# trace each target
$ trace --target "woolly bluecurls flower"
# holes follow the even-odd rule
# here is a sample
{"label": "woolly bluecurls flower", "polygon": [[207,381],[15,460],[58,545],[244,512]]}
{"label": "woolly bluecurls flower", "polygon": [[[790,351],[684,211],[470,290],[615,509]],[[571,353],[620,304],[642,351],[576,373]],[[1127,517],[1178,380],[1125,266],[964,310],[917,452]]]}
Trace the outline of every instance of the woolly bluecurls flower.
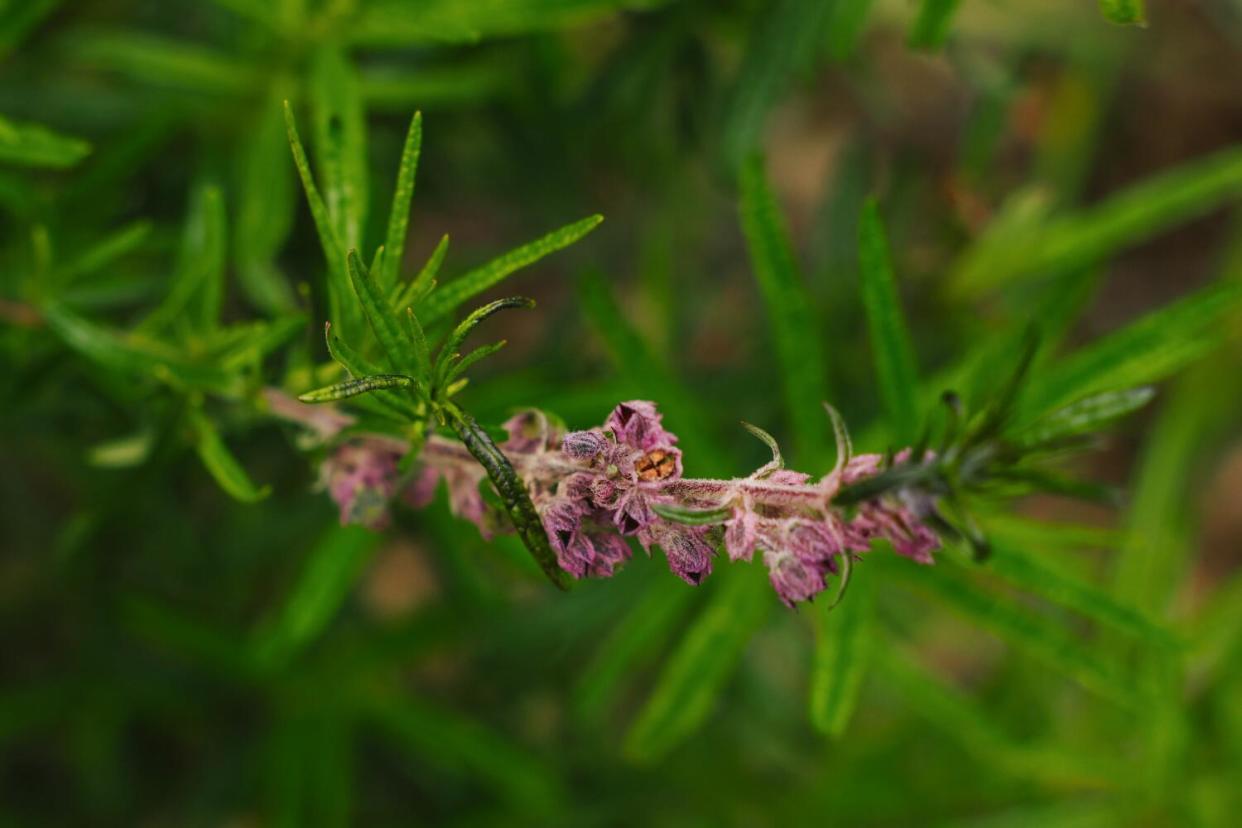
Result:
{"label": "woolly bluecurls flower", "polygon": [[[732,561],[751,560],[758,550],[775,591],[788,606],[812,599],[826,588],[830,580],[880,538],[888,539],[899,554],[927,564],[940,539],[924,521],[936,508],[929,496],[898,487],[857,504],[849,513],[833,504],[834,497],[845,487],[881,474],[886,466],[879,454],[851,457],[847,441],[837,467],[820,479],[785,468],[770,436],[751,428],[774,448],[774,460],[747,477],[722,480],[684,478],[677,436],[663,428],[660,414],[652,402],[630,401],[616,406],[600,428],[564,433],[539,411],[520,412],[505,424],[509,437],[499,446],[528,490],[562,570],[577,578],[611,576],[632,553],[626,538],[633,537],[650,554],[653,546],[662,548],[672,572],[690,584],[700,584],[712,571],[713,559],[721,548]],[[388,501],[398,494],[414,506],[426,504],[444,479],[453,512],[476,523],[485,536],[503,525],[480,491],[486,473],[461,443],[434,434],[425,439],[413,482],[405,486],[397,480],[397,462],[402,452],[391,438],[374,438],[366,453],[353,443],[341,448],[325,466],[334,498],[342,505],[342,520],[380,526],[386,522]]]}
{"label": "woolly bluecurls flower", "polygon": [[397,464],[402,452],[386,440],[364,438],[340,445],[321,465],[321,482],[339,508],[341,525],[358,524],[371,529],[383,529],[390,523],[389,504],[396,492],[398,477]]}

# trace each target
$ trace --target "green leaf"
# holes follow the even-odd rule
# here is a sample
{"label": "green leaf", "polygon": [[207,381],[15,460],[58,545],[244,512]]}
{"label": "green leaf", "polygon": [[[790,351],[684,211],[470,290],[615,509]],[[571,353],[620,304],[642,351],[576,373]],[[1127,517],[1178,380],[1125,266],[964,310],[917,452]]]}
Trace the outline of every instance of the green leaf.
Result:
{"label": "green leaf", "polygon": [[225,211],[220,191],[212,185],[202,185],[192,193],[190,206],[183,230],[177,265],[168,294],[159,307],[140,326],[148,330],[159,330],[174,324],[189,328],[198,333],[212,331],[218,324],[224,290],[224,270],[226,263],[226,244]]}
{"label": "green leaf", "polygon": [[859,235],[860,286],[876,367],[876,373],[881,395],[891,426],[893,439],[904,444],[915,440],[918,427],[917,371],[913,348],[898,299],[887,242],[876,202],[872,199],[865,204],[860,218]]}
{"label": "green leaf", "polygon": [[919,568],[907,561],[888,556],[872,557],[887,574],[921,590],[929,592],[977,625],[998,635],[1026,653],[1103,698],[1131,710],[1142,710],[1144,697],[1133,675],[1128,674],[1114,657],[1101,651],[1057,619],[1037,614],[998,594],[996,590],[977,583],[966,568],[947,555],[941,555],[936,566]]}
{"label": "green leaf", "polygon": [[[482,322],[491,316],[503,310],[516,308],[530,309],[535,306],[534,300],[523,297],[513,297],[494,301],[481,307],[472,312],[454,329],[441,349],[434,370],[435,382],[438,388],[447,380],[449,366],[460,357],[458,350],[467,336]],[[410,317],[414,317],[411,310]]]}
{"label": "green leaf", "polygon": [[1162,379],[1217,348],[1230,332],[1221,322],[1242,303],[1242,286],[1222,283],[1201,290],[1149,314],[1083,348],[1044,371],[1030,383],[1022,400],[1021,409],[1028,422],[1045,412],[1097,392],[1145,385]]}
{"label": "green leaf", "polygon": [[[295,119],[287,99],[284,103],[284,114],[287,136],[317,232],[328,268],[328,295],[330,316],[343,324],[354,317],[352,296],[344,249],[327,207],[316,185],[305,151],[298,134]],[[348,331],[352,326],[344,325]]]}
{"label": "green leaf", "polygon": [[715,509],[694,509],[672,504],[665,504],[653,503],[652,508],[655,513],[670,521],[684,525],[695,526],[701,526],[718,525],[729,519],[733,512],[733,507],[723,507]]}
{"label": "green leaf", "polygon": [[566,226],[501,256],[445,285],[428,296],[418,310],[420,319],[426,327],[441,319],[467,300],[488,289],[515,271],[536,262],[551,253],[564,248],[581,238],[597,226],[604,218],[599,215],[595,215]]}
{"label": "green leaf", "polygon": [[75,313],[63,304],[51,302],[43,307],[43,314],[50,327],[68,346],[100,364],[137,377],[150,377],[182,389],[208,390],[227,396],[238,396],[241,392],[241,378],[223,370],[220,366],[191,359],[182,352],[163,342],[138,333],[119,332],[97,324]]}
{"label": "green leaf", "polygon": [[486,470],[521,540],[550,581],[559,588],[565,589],[565,579],[540,518],[525,487],[508,460],[484,429],[472,417],[455,406],[449,406],[446,412],[452,427],[470,452]]}
{"label": "green leaf", "polygon": [[226,446],[212,423],[202,412],[194,410],[190,416],[195,434],[196,450],[204,466],[224,491],[237,500],[248,503],[253,503],[263,499],[270,494],[270,486],[256,487],[243,468]]}
{"label": "green leaf", "polygon": [[396,388],[407,388],[413,386],[413,379],[403,375],[372,375],[332,385],[299,395],[298,400],[307,403],[318,403],[336,401],[377,390]]}
{"label": "green leaf", "polygon": [[1072,270],[1095,264],[1168,228],[1242,197],[1242,146],[1234,146],[1148,178],[1121,191],[1088,208],[1046,220],[1039,213],[1008,227],[994,222],[976,244],[972,245],[953,267],[952,282],[960,292],[981,293],[1034,274]]}
{"label": "green leaf", "polygon": [[800,450],[810,463],[826,462],[827,448],[822,421],[818,413],[821,402],[827,397],[823,346],[810,301],[792,252],[783,219],[767,182],[761,157],[752,157],[742,168],[740,176],[741,196],[739,209],[752,265],[764,304],[775,347],[787,412]]}
{"label": "green leaf", "polygon": [[1123,523],[1123,539],[1113,563],[1114,594],[1125,603],[1144,608],[1158,617],[1164,617],[1195,559],[1194,495],[1206,484],[1202,477],[1206,454],[1235,429],[1242,406],[1242,389],[1237,382],[1237,367],[1233,358],[1208,361],[1183,374],[1171,388],[1154,422],[1148,428],[1129,489],[1129,505]]}
{"label": "green leaf", "polygon": [[645,656],[655,654],[665,640],[681,627],[680,620],[697,594],[674,579],[663,578],[642,592],[641,597],[614,626],[612,632],[600,644],[593,659],[579,675],[574,695],[577,714],[587,720],[594,720],[611,707]]}
{"label": "green leaf", "polygon": [[62,0],[25,0],[25,2],[0,2],[0,59],[6,57],[18,46],[53,12],[61,5]]}
{"label": "green leaf", "polygon": [[1117,391],[1107,391],[1091,395],[1054,411],[1043,417],[1021,434],[1020,439],[1026,445],[1038,444],[1096,431],[1146,405],[1154,395],[1154,390],[1149,386]]}
{"label": "green leaf", "polygon": [[1116,24],[1146,26],[1145,0],[1098,0],[1101,14],[1109,21]]}
{"label": "green leaf", "polygon": [[236,221],[233,236],[233,246],[240,286],[251,303],[261,310],[271,313],[287,312],[297,307],[293,292],[275,262],[291,231],[295,213],[295,196],[293,175],[287,161],[287,143],[281,103],[287,93],[287,82],[279,78],[245,131],[237,160],[235,196]]}
{"label": "green leaf", "polygon": [[1033,743],[1030,737],[1009,733],[985,713],[978,699],[967,696],[933,675],[894,645],[886,642],[874,648],[876,666],[882,673],[882,679],[913,713],[923,717],[984,762],[998,766],[1014,776],[1074,787],[1108,787],[1122,771],[1110,757],[1065,748],[1058,744]]}
{"label": "green leaf", "polygon": [[357,526],[329,527],[312,549],[288,597],[255,632],[251,642],[252,651],[258,663],[273,671],[278,671],[321,636],[347,598],[363,568],[379,544],[382,536]]}
{"label": "green leaf", "polygon": [[991,553],[987,565],[988,569],[1013,584],[1059,606],[1069,609],[1110,628],[1131,636],[1149,645],[1172,648],[1177,646],[1177,639],[1169,630],[1156,624],[1139,610],[1121,603],[1101,589],[1087,582],[1061,572],[1045,561],[1045,555],[1035,555],[992,531],[989,525],[988,537],[991,542]]}
{"label": "green leaf", "polygon": [[111,264],[121,257],[138,248],[149,237],[152,227],[151,221],[140,220],[132,223],[87,248],[70,262],[60,269],[58,276],[62,284],[69,284],[81,277],[95,273]]}
{"label": "green leaf", "polygon": [[948,35],[953,16],[960,4],[960,0],[921,0],[918,12],[909,34],[908,43],[913,48],[932,50],[942,47]]}
{"label": "green leaf", "polygon": [[865,28],[874,0],[849,0],[849,2],[835,2],[831,4],[831,13],[828,23],[826,39],[829,53],[835,60],[845,60],[853,54]]}
{"label": "green leaf", "polygon": [[414,343],[406,337],[398,320],[355,250],[350,250],[347,261],[350,279],[367,320],[387,359],[388,367],[394,372],[404,372],[417,377],[426,376],[429,366],[418,363]]}
{"label": "green leaf", "polygon": [[414,760],[421,776],[426,765],[440,773],[446,773],[490,788],[506,802],[512,811],[533,819],[536,824],[560,824],[561,820],[551,819],[539,820],[537,816],[555,811],[565,796],[555,772],[536,756],[513,744],[485,725],[448,709],[432,706],[403,692],[360,702],[361,712],[376,728],[378,735],[399,748]]}
{"label": "green leaf", "polygon": [[836,8],[844,4],[817,0],[779,0],[768,5],[752,27],[738,74],[726,100],[721,135],[721,145],[727,166],[731,169],[741,166],[750,155],[757,151],[768,113],[786,91],[792,76],[810,63],[821,44],[826,27]]}
{"label": "green leaf", "polygon": [[344,250],[361,247],[368,205],[368,188],[365,115],[351,64],[337,47],[329,45],[319,48],[313,57],[311,69],[311,93],[317,166],[325,205],[337,238]]}
{"label": "green leaf", "polygon": [[412,118],[403,148],[395,190],[390,211],[384,248],[386,252],[382,273],[377,275],[377,280],[382,290],[390,294],[398,283],[403,260],[411,202],[414,191],[416,173],[421,149],[422,133],[421,113],[416,112]]}
{"label": "green leaf", "polygon": [[772,454],[772,460],[763,468],[780,469],[784,469],[784,461],[778,443],[774,437],[766,431],[759,427],[747,422],[741,421],[743,428],[760,440],[768,447]]}
{"label": "green leaf", "polygon": [[727,573],[722,573],[708,604],[694,621],[663,669],[650,696],[625,736],[624,750],[628,756],[639,762],[655,762],[705,723],[721,694],[724,684],[740,661],[746,646],[762,621],[772,600],[766,582],[752,569],[739,567]]}
{"label": "green leaf", "polygon": [[22,166],[37,167],[65,168],[75,165],[91,152],[91,145],[83,140],[59,134],[38,124],[16,123],[0,117],[0,161]]}
{"label": "green leaf", "polygon": [[235,55],[224,53],[188,40],[168,38],[133,31],[113,30],[75,33],[68,38],[67,51],[74,61],[114,71],[148,86],[191,93],[198,96],[242,97],[261,87],[261,80],[251,64]]}
{"label": "green leaf", "polygon": [[669,0],[528,0],[415,0],[371,0],[354,20],[349,31],[350,37],[357,42],[369,45],[408,48],[411,43],[426,42],[474,43],[485,38],[548,30],[558,30],[574,24],[583,23],[625,9],[645,9],[665,5]]}
{"label": "green leaf", "polygon": [[856,707],[863,679],[867,670],[873,640],[875,635],[872,578],[859,578],[848,599],[835,608],[824,605],[811,608],[816,630],[816,644],[813,658],[810,695],[810,717],[817,729],[835,739],[843,735]]}
{"label": "green leaf", "polygon": [[393,296],[393,307],[399,311],[419,303],[423,298],[435,285],[435,278],[441,266],[446,255],[449,243],[449,237],[446,233],[441,238],[434,251],[415,278],[404,287],[398,284],[394,287]]}
{"label": "green leaf", "polygon": [[[329,354],[339,364],[355,379],[383,373],[380,367],[372,364],[351,348],[332,331],[331,323],[325,323],[325,338]],[[420,413],[408,396],[381,389],[370,396],[379,402],[390,415],[401,421],[416,420],[421,418]]]}

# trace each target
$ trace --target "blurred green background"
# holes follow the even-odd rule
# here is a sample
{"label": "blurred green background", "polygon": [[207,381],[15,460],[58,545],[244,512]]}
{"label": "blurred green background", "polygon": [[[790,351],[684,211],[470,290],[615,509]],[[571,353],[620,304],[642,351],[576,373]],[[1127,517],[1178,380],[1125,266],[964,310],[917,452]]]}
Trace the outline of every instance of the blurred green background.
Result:
{"label": "blurred green background", "polygon": [[[1242,5],[1235,0],[1151,1],[1146,28],[1112,24],[1093,3],[1064,0],[669,0],[0,0],[0,825],[707,825],[1231,826],[1242,812],[1242,438]],[[1035,370],[1046,396],[1159,381],[1157,400],[1074,469],[1127,495],[1118,509],[1040,496],[983,515],[997,555],[980,567],[948,552],[929,570],[879,552],[862,563],[843,605],[784,610],[757,565],[723,566],[697,590],[640,555],[616,578],[553,591],[512,537],[487,544],[440,501],[379,535],[340,526],[297,430],[266,415],[258,393],[265,384],[302,392],[323,351],[324,262],[285,138],[281,100],[290,99],[321,176],[345,166],[368,209],[358,232],[368,251],[381,241],[408,118],[423,111],[424,141],[403,272],[414,274],[444,233],[452,239],[442,281],[555,228],[598,212],[607,220],[583,240],[517,274],[501,289],[536,297],[537,311],[487,323],[510,345],[474,375],[462,401],[488,424],[533,405],[587,428],[623,398],[659,401],[695,475],[744,475],[764,462],[766,449],[736,425],[744,418],[778,435],[793,468],[825,471],[833,452],[818,400],[831,399],[871,451],[905,435],[948,386],[976,396],[995,385],[1032,317],[1050,333]],[[868,196],[878,198],[917,372],[893,397],[875,377],[877,349],[858,286],[858,217]],[[181,274],[202,265],[226,276],[226,296],[169,299]],[[318,124],[337,111],[349,154],[325,159]],[[219,301],[228,328],[203,332],[182,321]],[[1116,19],[1134,4],[1101,4]]]}

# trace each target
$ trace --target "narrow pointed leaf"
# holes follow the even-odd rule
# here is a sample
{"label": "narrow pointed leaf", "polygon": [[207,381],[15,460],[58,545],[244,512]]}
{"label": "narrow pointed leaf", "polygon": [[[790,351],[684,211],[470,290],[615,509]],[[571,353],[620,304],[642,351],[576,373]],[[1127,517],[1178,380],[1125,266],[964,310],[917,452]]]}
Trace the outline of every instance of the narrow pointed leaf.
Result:
{"label": "narrow pointed leaf", "polygon": [[447,252],[449,244],[449,237],[446,233],[441,238],[432,254],[414,279],[404,286],[397,284],[393,291],[393,306],[399,311],[421,302],[434,285],[436,276],[442,264]]}
{"label": "narrow pointed leaf", "polygon": [[398,283],[408,229],[408,222],[422,140],[422,124],[421,113],[416,112],[412,118],[403,148],[396,185],[390,210],[384,247],[387,252],[383,271],[376,276],[382,291],[391,292]]}
{"label": "narrow pointed leaf", "polygon": [[202,412],[195,411],[192,415],[192,422],[195,433],[196,449],[204,466],[224,491],[239,501],[253,503],[263,499],[270,493],[270,487],[266,486],[260,488],[253,483],[243,468],[224,443],[210,420]]}
{"label": "narrow pointed leaf", "polygon": [[877,203],[870,199],[864,206],[859,225],[859,254],[860,284],[881,395],[892,430],[892,439],[907,444],[916,438],[918,426],[917,371],[912,343],[899,303],[887,242]]}
{"label": "narrow pointed leaf", "polygon": [[626,735],[624,748],[627,755],[639,762],[654,762],[665,755],[705,723],[770,605],[770,598],[766,583],[755,571],[742,568],[719,576],[723,582],[717,585],[706,606],[693,621],[688,631],[664,667],[649,697]]}
{"label": "narrow pointed leaf", "polygon": [[852,590],[848,600],[835,607],[813,606],[808,609],[813,613],[816,632],[816,642],[811,676],[810,705],[811,720],[819,731],[833,738],[842,737],[856,707],[863,679],[867,670],[874,633],[873,589],[872,578],[863,578]]}
{"label": "narrow pointed leaf", "polygon": [[0,117],[0,162],[22,166],[60,168],[67,168],[79,162],[91,152],[91,146],[86,141],[59,134],[41,125],[18,123]]}
{"label": "narrow pointed leaf", "polygon": [[409,377],[402,375],[373,375],[336,384],[299,395],[298,400],[308,403],[318,403],[335,401],[378,390],[396,388],[407,388],[412,386],[413,382]]}
{"label": "narrow pointed leaf", "polygon": [[355,250],[351,250],[348,255],[347,264],[350,278],[364,314],[386,357],[388,366],[392,371],[419,374],[425,370],[425,366],[419,365],[414,350],[414,345],[406,339],[401,325]]}
{"label": "narrow pointed leaf", "polygon": [[368,184],[365,116],[352,65],[336,46],[323,46],[313,56],[311,71],[311,91],[316,157],[325,205],[337,238],[344,250],[361,247],[368,205]]}
{"label": "narrow pointed leaf", "polygon": [[428,326],[444,317],[466,301],[496,284],[512,273],[574,243],[596,227],[604,218],[599,215],[595,215],[566,226],[535,241],[522,246],[491,261],[442,286],[423,301],[418,312],[423,323]]}
{"label": "narrow pointed leaf", "polygon": [[655,513],[670,521],[684,525],[699,526],[718,525],[729,519],[733,512],[732,507],[725,507],[714,509],[694,509],[671,504],[652,504],[652,508]]}
{"label": "narrow pointed leaf", "polygon": [[740,424],[749,432],[764,443],[768,447],[772,453],[772,460],[763,468],[780,469],[784,468],[784,461],[778,443],[774,437],[766,431],[759,427],[744,421]]}
{"label": "narrow pointed leaf", "polygon": [[821,400],[827,397],[822,343],[810,300],[794,257],[785,224],[765,175],[762,158],[752,157],[742,168],[739,181],[741,189],[739,210],[752,265],[766,312],[775,349],[786,409],[799,449],[812,463],[826,461],[827,445],[817,410]]}

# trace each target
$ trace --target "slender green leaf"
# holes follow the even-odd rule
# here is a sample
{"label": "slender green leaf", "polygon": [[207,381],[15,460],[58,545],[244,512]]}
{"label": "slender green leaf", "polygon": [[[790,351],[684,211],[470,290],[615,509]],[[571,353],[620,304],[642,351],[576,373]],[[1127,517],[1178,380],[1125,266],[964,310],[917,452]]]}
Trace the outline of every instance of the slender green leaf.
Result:
{"label": "slender green leaf", "polygon": [[[535,306],[535,301],[524,297],[512,297],[495,301],[481,307],[470,313],[451,333],[439,353],[434,370],[437,384],[442,383],[447,376],[449,366],[460,357],[459,349],[466,337],[482,322],[491,316],[503,310],[515,308],[530,309]],[[409,315],[413,318],[412,310]]]}
{"label": "slender green leaf", "polygon": [[410,208],[415,185],[415,178],[421,149],[422,133],[421,113],[416,112],[411,121],[403,149],[389,217],[384,248],[386,252],[383,270],[376,277],[382,290],[391,293],[398,283],[401,266],[403,262]]}
{"label": "slender green leaf", "polygon": [[287,136],[302,184],[328,267],[328,294],[330,315],[349,330],[351,326],[344,324],[345,320],[353,318],[352,294],[343,245],[328,209],[316,185],[305,151],[298,134],[295,119],[287,99],[284,103],[284,114]]}
{"label": "slender green leaf", "polygon": [[23,42],[28,35],[37,28],[39,24],[61,5],[62,0],[23,0],[19,2],[0,2],[0,59],[4,58]]}
{"label": "slender green leaf", "polygon": [[1171,631],[1153,622],[1143,611],[1119,602],[1103,590],[1083,580],[1060,571],[1046,560],[1046,556],[1035,554],[989,530],[991,554],[987,566],[1001,578],[1050,602],[1078,613],[1094,621],[1151,645],[1169,648],[1177,646],[1177,640]]}
{"label": "slender green leaf", "polygon": [[1036,444],[1096,431],[1146,405],[1155,394],[1152,388],[1144,386],[1120,391],[1107,391],[1091,395],[1052,412],[1035,423],[1020,436],[1025,444]]}
{"label": "slender green leaf", "polygon": [[784,468],[784,461],[778,443],[774,437],[766,431],[759,427],[744,421],[741,424],[746,430],[764,443],[772,453],[772,459],[769,463],[765,465],[765,468],[780,469]]}
{"label": "slender green leaf", "polygon": [[1123,541],[1114,563],[1114,593],[1124,602],[1147,609],[1159,617],[1164,615],[1190,564],[1195,544],[1192,499],[1200,486],[1202,452],[1235,427],[1242,407],[1242,389],[1236,381],[1237,369],[1232,360],[1212,360],[1186,373],[1174,384],[1146,438],[1130,488],[1130,502],[1123,526]]}
{"label": "slender green leaf", "polygon": [[1144,691],[1113,657],[1100,651],[1057,619],[1031,611],[974,582],[963,565],[957,565],[951,556],[942,555],[934,567],[916,567],[908,562],[885,556],[872,558],[890,575],[932,594],[983,628],[992,632],[1094,693],[1128,709],[1140,710],[1144,701]]}
{"label": "slender green leaf", "polygon": [[0,117],[0,163],[9,163],[21,166],[67,168],[79,162],[91,152],[91,145],[83,140],[59,134],[45,127],[35,124],[17,123]]}
{"label": "slender green leaf", "polygon": [[260,79],[252,64],[233,55],[218,51],[189,40],[168,38],[134,31],[113,30],[74,33],[69,39],[69,53],[75,61],[117,72],[139,83],[154,87],[192,93],[197,96],[235,97],[249,94],[260,85]]}
{"label": "slender green leaf", "polygon": [[305,564],[288,597],[255,632],[250,646],[258,662],[271,670],[279,670],[321,636],[347,598],[363,568],[379,544],[381,536],[357,526],[329,527],[309,553]]}
{"label": "slender green leaf", "polygon": [[428,326],[441,319],[467,300],[490,288],[515,271],[536,262],[551,253],[564,248],[581,238],[597,226],[604,218],[599,215],[595,215],[566,226],[505,254],[479,267],[448,283],[429,295],[418,310],[420,320]]}
{"label": "slender green leaf", "polygon": [[893,645],[875,646],[876,665],[882,672],[883,682],[899,695],[904,704],[985,761],[999,765],[1018,777],[1038,779],[1053,783],[1095,787],[1113,783],[1124,770],[1115,759],[1105,755],[1094,755],[1063,748],[1056,744],[1040,744],[1007,732],[995,721],[985,715],[978,700],[966,696],[930,673]]}
{"label": "slender green leaf", "polygon": [[73,260],[60,269],[58,275],[63,284],[68,284],[81,277],[92,274],[106,267],[121,257],[138,248],[149,237],[152,227],[151,222],[142,220],[130,224],[86,249]]}
{"label": "slender green leaf", "polygon": [[835,608],[825,605],[812,608],[816,632],[816,643],[811,677],[810,700],[810,717],[817,729],[834,739],[844,734],[857,703],[863,679],[867,670],[874,635],[873,586],[871,577],[861,577],[847,599]]}
{"label": "slender green leaf", "polygon": [[68,346],[100,364],[137,377],[151,377],[179,388],[207,390],[227,396],[238,396],[241,392],[241,378],[211,363],[192,359],[166,343],[141,334],[120,332],[97,324],[79,315],[60,303],[53,302],[43,306],[43,314],[50,327]]}
{"label": "slender green leaf", "polygon": [[449,236],[445,234],[438,243],[432,254],[414,279],[404,286],[398,284],[394,286],[393,297],[393,307],[399,311],[419,303],[422,299],[435,285],[435,278],[441,266],[446,255],[449,243]]}
{"label": "slender green leaf", "polygon": [[[384,373],[382,368],[371,363],[355,351],[332,331],[330,323],[325,323],[325,338],[329,354],[339,364],[356,380],[368,376]],[[403,421],[420,419],[420,413],[408,396],[385,390],[380,390],[371,395],[392,416]]]}
{"label": "slender green leaf", "polygon": [[237,160],[235,198],[236,221],[233,236],[233,246],[240,286],[252,304],[263,311],[277,313],[292,310],[296,305],[294,294],[275,261],[291,230],[295,213],[295,195],[293,173],[287,162],[288,149],[281,103],[287,95],[287,82],[279,78],[256,112],[249,129],[245,130],[243,141]]}
{"label": "slender green leaf", "polygon": [[733,672],[771,603],[771,595],[764,580],[748,567],[717,575],[720,580],[707,605],[695,620],[662,671],[650,696],[625,736],[625,752],[634,760],[644,762],[657,760],[703,725],[713,710],[726,681]]}
{"label": "slender green leaf", "polygon": [[853,54],[865,28],[874,0],[849,0],[845,2],[839,1],[833,2],[827,28],[828,53],[836,60],[845,60]]}
{"label": "slender green leaf", "polygon": [[345,250],[361,247],[368,205],[368,188],[365,115],[352,66],[341,51],[333,46],[322,46],[314,55],[311,71],[311,93],[317,166],[325,205],[337,238]]}
{"label": "slender green leaf", "polygon": [[224,443],[211,421],[199,411],[193,411],[192,418],[197,452],[204,466],[224,491],[237,500],[248,503],[253,503],[263,499],[270,494],[270,486],[257,487],[250,479],[244,469]]}
{"label": "slender green leaf", "polygon": [[388,367],[395,372],[404,372],[417,376],[424,376],[428,366],[418,364],[413,343],[404,335],[402,327],[373,278],[368,272],[355,250],[350,250],[347,261],[350,278],[367,320],[387,359]]}
{"label": "slender green leaf", "polygon": [[1175,225],[1242,198],[1242,147],[1233,146],[1141,181],[1084,210],[1045,220],[1046,200],[1039,202],[1043,209],[1009,225],[994,222],[979,241],[966,251],[953,268],[952,283],[963,292],[981,293],[1034,274],[1087,267]]}
{"label": "slender green leaf", "polygon": [[720,525],[730,518],[733,513],[733,507],[723,507],[715,509],[694,509],[672,504],[652,504],[652,509],[660,516],[672,522],[692,526],[701,526]]}
{"label": "slender green leaf", "polygon": [[892,438],[903,444],[915,439],[918,428],[917,370],[912,344],[899,303],[886,237],[876,202],[870,199],[865,205],[860,219],[859,234],[859,254],[860,286],[876,367],[877,380],[892,430]]}
{"label": "slender green leaf", "polygon": [[1101,14],[1109,21],[1116,24],[1145,26],[1147,22],[1146,17],[1145,0],[1098,0]]}
{"label": "slender green leaf", "polygon": [[337,401],[373,391],[394,388],[407,388],[412,386],[413,380],[403,375],[372,375],[339,383],[299,395],[298,400],[308,403],[317,403]]}
{"label": "slender green leaf", "polygon": [[575,691],[575,709],[580,716],[588,720],[596,719],[614,704],[623,687],[645,655],[654,654],[663,642],[679,628],[679,621],[688,609],[696,593],[674,579],[662,579],[643,591],[641,598],[614,626],[612,631],[597,649],[595,657],[580,674]]}
{"label": "slender green leaf", "polygon": [[821,44],[826,27],[838,3],[821,0],[778,0],[767,5],[752,28],[738,76],[725,103],[721,139],[725,161],[730,169],[740,167],[751,154],[757,151],[768,113],[785,92],[792,77],[812,60]]}
{"label": "slender green leaf", "polygon": [[819,412],[821,403],[827,397],[823,346],[810,301],[792,251],[784,222],[766,179],[762,158],[752,157],[742,168],[740,178],[741,193],[740,214],[752,265],[765,307],[775,347],[787,412],[800,450],[810,463],[826,462],[827,444]]}
{"label": "slender green leaf", "polygon": [[[367,721],[376,726],[379,735],[402,750],[413,759],[421,776],[425,767],[471,780],[477,780],[500,795],[515,811],[529,817],[552,812],[558,808],[565,795],[554,772],[536,756],[511,743],[498,733],[479,722],[447,709],[432,706],[403,692],[390,698],[380,698],[363,702],[362,711]],[[558,824],[555,819],[544,824]]]}
{"label": "slender green leaf", "polygon": [[664,5],[668,0],[525,0],[417,0],[375,0],[367,3],[350,28],[349,34],[357,42],[375,46],[394,46],[402,48],[421,41],[474,43],[485,38],[548,30],[556,30],[628,9],[645,9]]}
{"label": "slender green leaf", "polygon": [[930,50],[942,47],[948,36],[953,16],[956,12],[961,0],[921,0],[918,12],[909,34],[908,42],[911,47]]}
{"label": "slender green leaf", "polygon": [[1021,408],[1028,421],[1050,410],[1098,392],[1140,386],[1160,380],[1218,347],[1230,332],[1221,322],[1242,303],[1242,287],[1226,282],[1199,291],[1147,315],[1081,349],[1043,372],[1031,382],[1023,398]]}
{"label": "slender green leaf", "polygon": [[187,327],[199,333],[210,331],[218,325],[224,290],[224,270],[226,262],[226,246],[225,211],[220,191],[214,186],[207,185],[198,187],[193,194],[183,230],[176,271],[165,300],[141,325],[146,330],[159,330],[172,325]]}

